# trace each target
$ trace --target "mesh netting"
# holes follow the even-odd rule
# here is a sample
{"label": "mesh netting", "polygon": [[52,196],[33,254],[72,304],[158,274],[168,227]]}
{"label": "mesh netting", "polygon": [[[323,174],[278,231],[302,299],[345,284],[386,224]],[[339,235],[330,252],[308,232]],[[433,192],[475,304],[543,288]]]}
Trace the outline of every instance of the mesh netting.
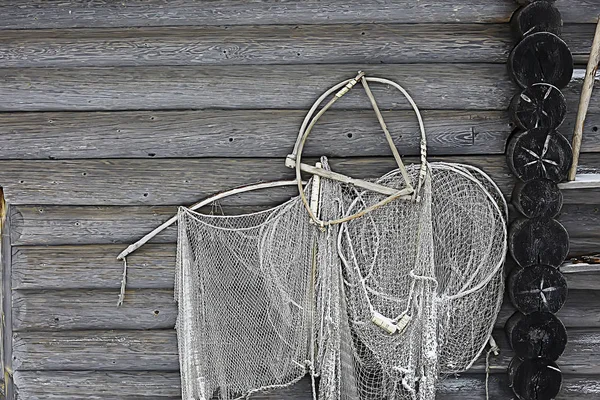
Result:
{"label": "mesh netting", "polygon": [[216,395],[219,399],[237,398],[257,390],[287,385],[300,379],[310,369],[311,349],[309,338],[312,330],[313,284],[313,243],[317,232],[308,222],[303,207],[297,198],[278,207],[254,214],[226,217],[199,214],[182,207],[179,211],[179,230],[175,295],[179,305],[177,324],[183,399],[208,399]]}
{"label": "mesh netting", "polygon": [[[179,214],[178,269],[175,298],[179,301],[178,331],[184,399],[234,399],[259,390],[292,384],[308,373],[319,378],[318,399],[434,399],[438,377],[466,370],[480,354],[489,337],[502,300],[503,285],[502,268],[506,238],[504,197],[484,173],[468,166],[431,163],[422,186],[419,202],[396,200],[348,223],[321,228],[311,223],[298,197],[276,208],[253,214],[226,217],[201,215],[181,207]],[[352,214],[381,200],[382,195],[325,179],[321,180],[318,217],[326,221]],[[378,180],[379,184],[400,189],[405,182],[396,170]],[[407,169],[414,182],[419,172],[418,166]]]}

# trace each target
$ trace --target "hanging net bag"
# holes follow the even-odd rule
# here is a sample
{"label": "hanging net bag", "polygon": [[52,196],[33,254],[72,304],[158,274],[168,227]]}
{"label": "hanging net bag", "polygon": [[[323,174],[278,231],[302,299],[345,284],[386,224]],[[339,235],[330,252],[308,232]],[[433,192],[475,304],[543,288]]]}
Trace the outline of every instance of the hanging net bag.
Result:
{"label": "hanging net bag", "polygon": [[[421,164],[404,167],[394,146],[392,150],[399,167],[373,183],[397,193],[411,193],[409,197],[403,195],[391,202],[389,193],[337,182],[330,183],[329,198],[322,198],[321,207],[336,203],[339,216],[336,220],[324,220],[307,209],[312,219],[338,238],[327,243],[328,249],[336,248],[340,259],[319,263],[317,286],[322,279],[334,285],[343,282],[336,292],[339,298],[337,311],[330,300],[328,308],[333,315],[320,316],[321,320],[332,321],[345,313],[348,320],[336,322],[342,332],[333,339],[319,343],[319,347],[330,346],[338,352],[338,374],[344,380],[324,386],[336,394],[320,398],[369,399],[434,399],[438,377],[467,370],[479,356],[489,340],[503,297],[503,264],[506,251],[506,205],[502,194],[488,176],[477,168],[459,164],[427,163],[424,127],[418,109],[410,97],[399,85],[385,79],[361,77],[363,83],[388,140],[389,133],[366,82],[377,82],[396,87],[407,97],[417,116],[421,133]],[[302,148],[308,134],[327,106],[313,117],[321,97],[306,117],[292,157],[297,171]]]}
{"label": "hanging net bag", "polygon": [[200,214],[181,206],[178,215],[179,227],[175,295],[179,308],[176,328],[178,335],[183,398],[201,400],[216,397],[223,400],[241,398],[255,391],[287,386],[299,380],[311,369],[310,340],[313,323],[312,308],[314,304],[313,273],[313,246],[316,230],[309,223],[299,198],[295,198],[275,208],[252,214],[233,216],[215,216]]}

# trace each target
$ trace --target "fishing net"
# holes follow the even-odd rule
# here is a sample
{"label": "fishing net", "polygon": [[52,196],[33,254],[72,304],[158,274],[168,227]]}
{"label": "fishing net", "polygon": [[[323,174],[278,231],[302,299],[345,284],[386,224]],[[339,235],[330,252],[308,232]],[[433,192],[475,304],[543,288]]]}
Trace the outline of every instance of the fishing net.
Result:
{"label": "fishing net", "polygon": [[[475,167],[459,164],[427,163],[423,122],[414,102],[398,84],[378,78],[363,78],[363,83],[389,143],[393,144],[366,80],[392,85],[405,95],[415,110],[421,130],[421,163],[405,167],[392,145],[398,168],[376,180],[364,181],[333,174],[325,157],[317,169],[300,163],[303,144],[316,121],[335,102],[335,97],[313,117],[324,97],[338,89],[337,99],[357,83],[357,78],[336,85],[319,98],[304,120],[294,151],[285,163],[296,169],[299,195],[274,208],[255,213],[232,216],[200,214],[181,206],[177,215],[179,226],[175,296],[179,306],[177,325],[183,398],[201,400],[213,398],[224,400],[243,398],[259,391],[292,385],[307,374],[313,379],[313,398],[321,400],[401,400],[406,399],[433,400],[440,377],[467,370],[481,353],[489,339],[503,298],[503,263],[506,250],[506,205],[502,194],[490,178]],[[316,176],[302,189],[300,169]]]}
{"label": "fishing net", "polygon": [[179,306],[177,325],[183,399],[209,399],[216,395],[219,399],[230,399],[242,397],[254,391],[285,386],[297,381],[312,368],[311,344],[314,297],[314,243],[317,233],[306,217],[306,212],[297,198],[278,207],[257,213],[235,216],[203,215],[181,207],[178,214],[179,226],[175,296]]}
{"label": "fishing net", "polygon": [[[482,184],[475,176],[477,170],[448,164],[430,163],[420,202],[395,202],[341,226],[339,250],[342,261],[348,312],[353,339],[355,363],[351,368],[359,383],[360,397],[345,397],[367,399],[433,399],[437,376],[466,371],[479,356],[489,338],[502,301],[503,285],[502,263],[504,259],[506,234],[504,218],[505,205],[496,188],[488,181]],[[357,194],[346,212],[354,212],[378,201],[381,195],[364,191]],[[398,188],[403,184],[397,170],[380,179],[379,183]],[[409,165],[408,170],[414,179],[417,173],[416,167]]]}

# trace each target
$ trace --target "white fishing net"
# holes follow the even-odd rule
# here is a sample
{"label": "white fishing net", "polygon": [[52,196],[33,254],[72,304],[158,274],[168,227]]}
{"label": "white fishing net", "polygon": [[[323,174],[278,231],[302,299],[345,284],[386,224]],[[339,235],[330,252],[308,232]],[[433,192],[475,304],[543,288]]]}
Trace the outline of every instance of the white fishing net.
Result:
{"label": "white fishing net", "polygon": [[[503,298],[503,272],[501,268],[506,250],[505,205],[501,194],[487,177],[472,167],[435,163],[430,165],[420,202],[395,202],[341,226],[339,250],[342,261],[348,312],[354,343],[355,366],[351,366],[359,384],[360,397],[345,397],[367,399],[433,399],[438,376],[465,371],[476,360],[488,341]],[[380,200],[381,195],[364,191],[358,193],[345,212],[352,213]],[[401,188],[403,182],[397,170],[377,181],[387,186]],[[394,330],[391,334],[373,322],[374,315]],[[418,171],[414,165],[407,168],[414,180]]]}
{"label": "white fishing net", "polygon": [[[342,82],[324,93],[305,117],[294,151],[287,161],[300,179],[300,170],[313,171],[301,163],[302,148],[310,130],[329,107],[361,79],[388,140],[399,168],[374,181],[366,182],[332,176],[327,159],[322,157],[321,178],[315,178],[295,197],[280,206],[256,213],[232,216],[199,214],[181,206],[178,215],[179,227],[175,297],[179,305],[177,324],[183,400],[240,399],[259,391],[292,385],[307,374],[313,379],[313,398],[321,400],[434,400],[439,378],[467,370],[482,352],[491,334],[503,297],[503,263],[506,250],[506,206],[503,195],[485,173],[472,166],[443,163],[427,163],[424,125],[415,103],[401,86],[381,78],[364,78],[361,73],[355,79]],[[366,81],[393,85],[405,95],[417,114],[421,132],[421,164],[404,167]],[[320,103],[336,89],[341,91],[312,118]]]}
{"label": "white fishing net", "polygon": [[177,324],[183,399],[230,399],[242,397],[254,391],[288,385],[300,379],[312,368],[311,343],[308,338],[312,336],[314,297],[314,243],[317,232],[309,223],[302,205],[297,198],[278,207],[257,213],[230,217],[199,214],[181,206],[178,213],[179,225],[175,297],[179,305]]}
{"label": "white fishing net", "polygon": [[[276,208],[252,214],[233,216],[203,215],[181,208],[179,214],[178,267],[176,297],[179,303],[178,331],[184,399],[237,399],[255,391],[293,384],[307,373],[320,377],[318,399],[434,399],[437,377],[467,370],[480,354],[488,340],[502,301],[506,230],[504,218],[506,207],[496,186],[480,171],[468,166],[430,163],[419,201],[396,201],[344,224],[321,228],[311,223],[298,197]],[[381,200],[381,195],[326,179],[321,181],[319,217],[329,219],[351,214]],[[377,180],[389,187],[401,188],[404,182],[396,170]],[[418,174],[418,166],[408,166],[408,174],[415,180]]]}

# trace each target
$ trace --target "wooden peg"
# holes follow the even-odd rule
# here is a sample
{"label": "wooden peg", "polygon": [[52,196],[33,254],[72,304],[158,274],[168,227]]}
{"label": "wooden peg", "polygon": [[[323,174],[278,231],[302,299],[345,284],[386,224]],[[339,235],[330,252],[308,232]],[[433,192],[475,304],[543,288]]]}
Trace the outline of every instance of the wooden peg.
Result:
{"label": "wooden peg", "polygon": [[568,176],[569,181],[575,180],[582,138],[584,124],[590,101],[595,81],[595,77],[600,61],[600,18],[599,18],[594,37],[589,60],[587,65],[586,72],[581,94],[572,143],[573,161]]}

